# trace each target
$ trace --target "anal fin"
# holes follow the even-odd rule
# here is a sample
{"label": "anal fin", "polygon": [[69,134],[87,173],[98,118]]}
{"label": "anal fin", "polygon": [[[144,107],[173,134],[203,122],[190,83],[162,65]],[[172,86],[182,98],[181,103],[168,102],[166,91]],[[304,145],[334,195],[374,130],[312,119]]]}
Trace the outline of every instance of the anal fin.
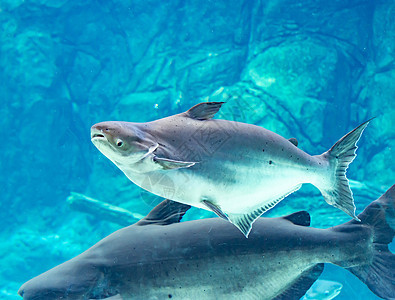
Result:
{"label": "anal fin", "polygon": [[264,205],[248,213],[243,214],[233,213],[227,213],[228,218],[230,222],[236,226],[245,236],[247,238],[252,228],[252,224],[264,213],[272,208],[287,196],[292,193],[298,190],[301,186],[301,184],[294,187],[284,194],[270,201]]}
{"label": "anal fin", "polygon": [[260,215],[262,215],[264,211],[260,209],[259,209],[247,214],[228,214],[229,221],[233,224],[244,234],[247,239],[252,228],[252,225]]}

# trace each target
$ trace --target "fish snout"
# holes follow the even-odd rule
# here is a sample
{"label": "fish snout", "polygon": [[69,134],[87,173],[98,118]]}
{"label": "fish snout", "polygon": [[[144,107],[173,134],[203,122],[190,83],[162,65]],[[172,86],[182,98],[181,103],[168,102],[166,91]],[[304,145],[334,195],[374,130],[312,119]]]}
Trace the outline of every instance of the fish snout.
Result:
{"label": "fish snout", "polygon": [[22,285],[19,289],[17,293],[19,294],[17,295],[20,295],[23,299],[24,293],[24,285]]}
{"label": "fish snout", "polygon": [[111,128],[107,125],[104,123],[100,123],[93,125],[91,128],[91,140],[97,139],[98,140],[107,140],[107,136],[110,134],[111,130]]}
{"label": "fish snout", "polygon": [[18,291],[18,295],[22,297],[23,299],[24,300],[49,300],[62,299],[67,297],[66,293],[58,291],[53,291],[49,289],[41,289],[34,286],[32,286],[27,283],[26,283],[22,285]]}

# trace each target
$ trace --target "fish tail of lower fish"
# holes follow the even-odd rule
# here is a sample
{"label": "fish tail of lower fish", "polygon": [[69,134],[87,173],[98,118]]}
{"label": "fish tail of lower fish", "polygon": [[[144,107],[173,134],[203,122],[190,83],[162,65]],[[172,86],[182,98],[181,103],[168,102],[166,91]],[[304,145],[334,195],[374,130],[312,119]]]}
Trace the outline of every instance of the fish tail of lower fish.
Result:
{"label": "fish tail of lower fish", "polygon": [[324,198],[327,203],[342,210],[356,220],[359,220],[355,213],[356,208],[354,202],[353,195],[349,185],[349,182],[346,176],[346,171],[349,165],[356,157],[357,143],[371,119],[366,121],[344,136],[333,145],[331,149],[316,158],[324,161],[324,165],[328,165],[328,171],[325,176],[316,185],[320,190]]}
{"label": "fish tail of lower fish", "polygon": [[[344,224],[334,227],[330,229],[348,235],[349,240],[356,236],[359,241],[354,243],[355,248],[349,250],[352,254],[358,253],[363,259],[355,259],[355,257],[349,261],[344,261],[338,264],[344,267],[356,276],[369,287],[370,290],[383,299],[395,299],[395,255],[389,249],[388,245],[393,241],[395,234],[395,185],[393,185],[385,194],[378,199],[372,202],[363,212],[358,215],[360,222],[353,220]],[[365,231],[365,235],[360,233]]]}

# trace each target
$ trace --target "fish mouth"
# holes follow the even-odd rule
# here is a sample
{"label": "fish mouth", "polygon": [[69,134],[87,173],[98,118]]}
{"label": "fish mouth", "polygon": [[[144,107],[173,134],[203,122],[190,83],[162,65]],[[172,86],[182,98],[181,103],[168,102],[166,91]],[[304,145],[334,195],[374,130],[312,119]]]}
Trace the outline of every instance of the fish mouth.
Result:
{"label": "fish mouth", "polygon": [[96,129],[92,129],[91,132],[91,139],[92,141],[96,140],[94,141],[101,140],[107,140],[106,136],[104,134],[101,130]]}
{"label": "fish mouth", "polygon": [[104,135],[99,133],[94,133],[96,134],[92,134],[91,139],[98,138],[105,138],[105,136]]}

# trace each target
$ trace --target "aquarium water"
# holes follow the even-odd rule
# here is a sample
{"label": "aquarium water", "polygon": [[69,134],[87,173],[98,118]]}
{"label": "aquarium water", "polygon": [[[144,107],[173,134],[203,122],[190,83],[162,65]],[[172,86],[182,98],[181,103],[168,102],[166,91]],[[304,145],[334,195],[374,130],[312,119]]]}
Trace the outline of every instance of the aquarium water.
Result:
{"label": "aquarium water", "polygon": [[[312,155],[324,153],[342,136],[363,122],[375,116],[358,142],[357,156],[347,170],[358,213],[395,183],[394,153],[395,133],[395,2],[388,0],[313,1],[269,0],[201,0],[197,1],[123,0],[72,1],[64,0],[0,0],[0,121],[1,139],[0,180],[0,299],[22,299],[16,292],[24,282],[79,254],[109,234],[142,218],[163,199],[145,191],[128,180],[120,170],[98,151],[91,142],[90,129],[93,124],[108,120],[146,122],[183,112],[198,103],[209,101],[226,102],[215,118],[239,121],[264,127],[287,138],[296,138],[301,149]],[[348,215],[326,204],[318,190],[310,185],[305,185],[268,212],[263,217],[276,217],[302,210],[310,212],[313,227],[327,228],[351,220]],[[316,299],[381,299],[356,277],[338,266],[327,264],[319,280],[334,282],[342,286],[340,291],[329,291],[333,297],[327,298],[324,293]],[[192,207],[182,221],[215,217],[214,213]],[[325,290],[319,282],[314,286],[317,291]],[[394,252],[393,242],[389,248]]]}

